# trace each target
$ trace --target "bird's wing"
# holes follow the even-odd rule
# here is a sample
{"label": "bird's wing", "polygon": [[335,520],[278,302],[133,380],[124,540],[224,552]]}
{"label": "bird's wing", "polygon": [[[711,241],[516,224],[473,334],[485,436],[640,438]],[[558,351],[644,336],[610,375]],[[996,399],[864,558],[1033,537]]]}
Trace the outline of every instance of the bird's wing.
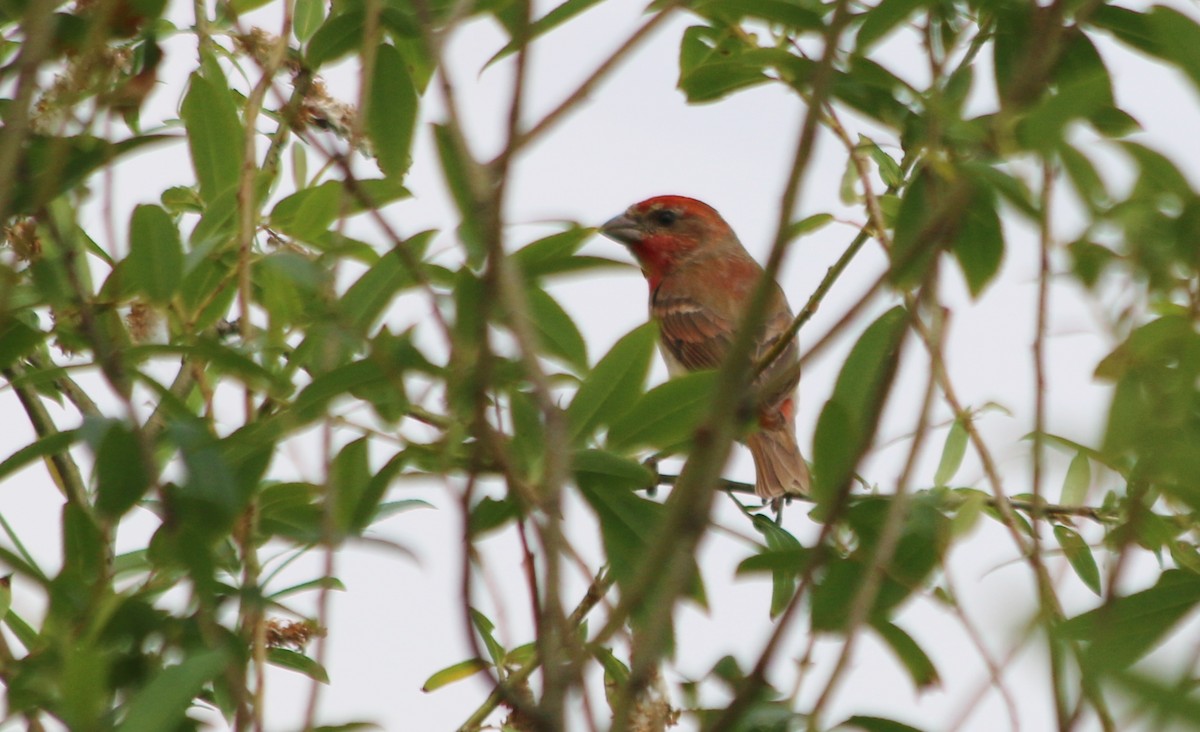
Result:
{"label": "bird's wing", "polygon": [[663,347],[688,371],[717,368],[729,349],[733,323],[727,318],[689,296],[681,294],[660,294],[652,304],[652,315],[658,321]]}

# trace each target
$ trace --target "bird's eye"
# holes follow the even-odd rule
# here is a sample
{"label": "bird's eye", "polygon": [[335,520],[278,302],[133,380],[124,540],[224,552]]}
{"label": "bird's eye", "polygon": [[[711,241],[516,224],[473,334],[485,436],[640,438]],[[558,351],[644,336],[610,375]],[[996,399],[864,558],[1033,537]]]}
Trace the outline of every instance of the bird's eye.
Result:
{"label": "bird's eye", "polygon": [[661,226],[668,227],[672,226],[680,217],[679,213],[671,209],[659,209],[650,216],[653,222]]}

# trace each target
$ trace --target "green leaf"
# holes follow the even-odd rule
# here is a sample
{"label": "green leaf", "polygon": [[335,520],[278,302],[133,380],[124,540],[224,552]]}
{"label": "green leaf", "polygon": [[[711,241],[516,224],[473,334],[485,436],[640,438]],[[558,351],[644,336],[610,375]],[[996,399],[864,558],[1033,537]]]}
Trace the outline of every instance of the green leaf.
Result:
{"label": "green leaf", "polygon": [[1165,637],[1172,627],[1200,603],[1200,576],[1180,570],[1166,570],[1154,586],[1146,590],[1118,598],[1105,605],[1067,620],[1060,627],[1061,633],[1067,638],[1088,642],[1088,647],[1081,661],[1086,667],[1099,672],[1119,670],[1130,665],[1147,653]]}
{"label": "green leaf", "polygon": [[1177,10],[1159,5],[1154,7],[1148,15],[1149,25],[1163,57],[1171,61],[1190,77],[1193,83],[1200,89],[1200,24]]}
{"label": "green leaf", "polygon": [[784,567],[772,569],[772,591],[770,607],[770,617],[775,618],[786,609],[795,594],[797,576],[807,563],[807,551],[794,536],[770,519],[762,515],[753,516],[754,528],[762,534],[767,544],[767,550],[758,556],[783,555],[793,558],[798,554],[803,557],[801,561]]}
{"label": "green leaf", "polygon": [[494,634],[495,626],[484,614],[472,607],[470,613],[472,624],[483,640],[495,666],[499,667],[504,665],[507,653],[503,646],[495,639]]}
{"label": "green leaf", "polygon": [[427,679],[421,688],[422,691],[427,693],[469,677],[479,672],[490,668],[491,664],[479,658],[472,658],[457,663],[436,672]]}
{"label": "green leaf", "polygon": [[11,317],[0,316],[0,368],[7,368],[41,344],[45,335],[40,329],[32,327],[21,320]]}
{"label": "green leaf", "polygon": [[712,371],[686,373],[658,386],[643,395],[620,417],[613,422],[608,432],[608,441],[613,448],[625,452],[648,446],[663,451],[672,451],[686,445],[709,411],[717,374]]}
{"label": "green leaf", "polygon": [[656,325],[652,322],[636,328],[619,340],[597,364],[583,382],[566,410],[572,442],[579,442],[599,426],[609,424],[628,409],[637,399],[649,369],[650,361],[658,334]]}
{"label": "green leaf", "polygon": [[962,269],[972,296],[978,297],[999,271],[1004,249],[1003,233],[999,217],[996,211],[994,197],[977,190],[966,213],[961,222],[961,228],[953,245],[953,252]]}
{"label": "green leaf", "polygon": [[589,9],[602,0],[566,0],[531,23],[521,38],[515,38],[508,43],[487,61],[485,68],[517,51],[523,44],[527,44]]}
{"label": "green leaf", "polygon": [[329,17],[313,34],[307,45],[305,54],[308,66],[316,72],[324,65],[348,55],[360,47],[364,37],[365,11],[358,9],[352,9]]}
{"label": "green leaf", "polygon": [[1083,505],[1091,483],[1090,463],[1087,455],[1082,451],[1077,453],[1070,463],[1065,477],[1060,500],[1062,504],[1070,506]]}
{"label": "green leaf", "polygon": [[520,509],[515,500],[508,498],[500,500],[489,497],[484,497],[471,509],[469,517],[469,532],[473,538],[477,538],[504,526],[521,515]]}
{"label": "green leaf", "polygon": [[619,586],[627,588],[633,583],[643,565],[648,547],[658,538],[665,513],[664,506],[654,501],[637,496],[622,481],[606,480],[590,474],[577,473],[577,480],[581,493],[595,512],[599,521],[604,547],[614,578]]}
{"label": "green leaf", "polygon": [[1132,697],[1143,719],[1150,719],[1149,712],[1153,710],[1154,728],[1179,731],[1185,729],[1200,730],[1200,701],[1195,694],[1192,683],[1185,687],[1176,679],[1158,679],[1145,674],[1126,671],[1116,674],[1117,687]]}
{"label": "green leaf", "polygon": [[556,273],[571,271],[578,268],[579,261],[592,259],[609,262],[596,258],[576,257],[576,253],[583,244],[596,230],[577,226],[572,227],[535,241],[510,254],[513,261],[526,278],[532,279]]}
{"label": "green leaf", "polygon": [[150,486],[152,478],[147,472],[146,465],[137,437],[129,426],[119,421],[111,421],[103,433],[96,450],[95,472],[97,479],[96,509],[112,520],[121,517],[141,499]]}
{"label": "green leaf", "polygon": [[184,259],[182,242],[178,229],[168,213],[162,208],[152,205],[139,205],[134,209],[129,226],[130,252],[124,268],[134,290],[143,294],[152,302],[164,305],[169,302],[182,283],[184,267]]}
{"label": "green leaf", "polygon": [[657,476],[646,466],[634,459],[606,451],[593,449],[578,450],[573,456],[572,469],[577,474],[591,474],[582,478],[586,480],[597,478],[603,480],[614,480],[626,485],[631,489],[640,489],[652,487]]}
{"label": "green leaf", "polygon": [[1101,583],[1099,570],[1090,548],[1080,535],[1075,531],[1065,526],[1055,525],[1053,532],[1055,537],[1072,567],[1081,581],[1099,597],[1101,594]]}
{"label": "green leaf", "polygon": [[416,273],[411,272],[399,250],[404,247],[412,259],[420,262],[435,232],[428,231],[417,234],[396,246],[393,250],[386,254],[351,286],[341,300],[342,313],[357,331],[364,334],[369,330],[397,294],[417,283]]}
{"label": "green leaf", "polygon": [[271,226],[283,233],[303,241],[310,241],[323,235],[338,217],[345,204],[342,185],[335,181],[328,181],[319,185],[300,190],[280,200],[271,211],[269,218]]}
{"label": "green leaf", "polygon": [[1103,4],[1094,9],[1088,16],[1088,23],[1108,31],[1121,42],[1145,53],[1162,58],[1164,53],[1148,13],[1113,5]]}
{"label": "green leaf", "polygon": [[822,228],[834,220],[832,214],[826,213],[819,213],[807,217],[790,225],[787,231],[787,239],[790,241]]}
{"label": "green leaf", "polygon": [[908,316],[904,308],[896,307],[884,314],[868,327],[853,348],[842,367],[831,398],[826,404],[818,420],[814,442],[813,493],[819,505],[828,507],[851,479],[859,459],[870,446],[898,355],[899,346],[906,329]]}
{"label": "green leaf", "polygon": [[1109,195],[1102,179],[1089,158],[1070,144],[1064,144],[1058,148],[1058,153],[1064,169],[1081,199],[1093,210],[1107,203]]}
{"label": "green leaf", "polygon": [[856,37],[856,53],[865,55],[876,42],[884,37],[919,9],[927,4],[927,0],[881,0],[878,5],[863,14],[864,20]]}
{"label": "green leaf", "polygon": [[374,151],[381,170],[388,176],[400,180],[411,166],[411,150],[419,104],[418,92],[410,75],[407,63],[395,46],[383,43],[378,48],[370,93],[366,130],[372,142]]}
{"label": "green leaf", "polygon": [[587,372],[588,360],[586,343],[571,317],[552,296],[540,288],[530,286],[525,293],[528,299],[529,314],[542,346],[547,352],[560,358],[579,373]]}
{"label": "green leaf", "polygon": [[919,729],[890,719],[872,716],[854,715],[836,726],[835,730],[852,729],[861,730],[865,732],[923,732]]}
{"label": "green leaf", "polygon": [[484,223],[481,218],[482,212],[476,198],[474,177],[477,173],[478,164],[471,158],[462,139],[447,125],[435,124],[434,135],[442,172],[447,188],[451,194],[461,217],[461,222],[457,232],[466,251],[468,264],[472,267],[478,267],[484,262]]}
{"label": "green leaf", "polygon": [[302,43],[310,39],[324,20],[325,6],[324,0],[296,0],[293,17],[293,32],[297,40]]}
{"label": "green leaf", "polygon": [[922,690],[940,684],[940,677],[931,659],[909,634],[896,625],[885,621],[877,621],[871,625],[897,656],[909,674],[916,688]]}
{"label": "green leaf", "polygon": [[82,437],[82,433],[76,429],[51,434],[41,438],[17,450],[0,463],[0,481],[40,458],[49,458],[54,455],[65,452]]}
{"label": "green leaf", "polygon": [[323,666],[316,661],[303,654],[293,650],[279,647],[272,647],[267,649],[267,662],[274,666],[295,671],[309,678],[325,684],[329,683],[328,673]]}
{"label": "green leaf", "polygon": [[201,692],[204,685],[224,670],[229,659],[223,650],[204,650],[188,657],[180,663],[156,672],[146,686],[136,693],[127,705],[123,721],[117,727],[117,732],[160,732],[164,730],[177,728],[185,719],[187,709]]}
{"label": "green leaf", "polygon": [[189,80],[187,92],[182,103],[180,114],[188,133],[187,139],[202,198],[209,204],[223,191],[233,188],[238,183],[243,160],[244,134],[233,97],[224,79],[208,79],[198,73],[193,73]]}
{"label": "green leaf", "polygon": [[339,531],[344,533],[349,530],[361,498],[371,477],[371,472],[368,461],[369,438],[363,437],[348,444],[340,450],[330,466],[329,477],[331,496],[334,503],[333,516],[335,525]]}
{"label": "green leaf", "polygon": [[961,419],[956,419],[947,435],[942,454],[934,479],[934,486],[946,486],[956,473],[961,465],[967,447],[968,435]]}

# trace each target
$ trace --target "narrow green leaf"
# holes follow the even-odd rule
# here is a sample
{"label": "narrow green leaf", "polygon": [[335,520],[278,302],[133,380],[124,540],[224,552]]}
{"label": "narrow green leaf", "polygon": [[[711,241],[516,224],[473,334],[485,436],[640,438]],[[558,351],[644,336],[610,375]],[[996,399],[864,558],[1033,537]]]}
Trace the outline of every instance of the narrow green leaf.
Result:
{"label": "narrow green leaf", "polygon": [[790,225],[787,231],[787,239],[792,240],[822,228],[834,220],[832,214],[826,213],[819,213],[807,217]]}
{"label": "narrow green leaf", "polygon": [[342,211],[344,204],[342,184],[335,181],[328,181],[319,185],[300,190],[280,200],[274,207],[269,216],[271,226],[283,233],[303,241],[310,241],[318,238],[326,232]]}
{"label": "narrow green leaf", "polygon": [[6,368],[29,353],[43,341],[45,335],[39,328],[35,328],[14,317],[3,317],[0,321],[0,368]]}
{"label": "narrow green leaf", "polygon": [[[1142,712],[1142,718],[1148,720],[1152,718],[1156,729],[1180,731],[1185,729],[1200,730],[1200,701],[1192,690],[1189,694],[1181,688],[1180,682],[1176,679],[1159,679],[1146,674],[1125,671],[1116,674],[1117,688],[1132,696],[1136,703],[1136,708]],[[1153,717],[1148,713],[1153,709]]]}
{"label": "narrow green leaf", "polygon": [[994,197],[978,189],[961,223],[961,228],[953,247],[953,252],[962,269],[972,296],[978,297],[986,286],[993,280],[999,270],[1004,250],[1003,233],[999,217],[996,211]]}
{"label": "narrow green leaf", "polygon": [[202,198],[211,203],[220,193],[233,187],[239,179],[243,158],[244,134],[233,97],[224,79],[208,79],[198,73],[193,73],[189,80],[188,91],[183,100],[180,113],[188,133],[187,139]]}
{"label": "narrow green leaf", "polygon": [[588,359],[586,343],[571,317],[551,295],[537,287],[529,287],[526,292],[530,316],[543,348],[549,353],[560,358],[579,373],[586,372],[588,365]]}
{"label": "narrow green leaf", "polygon": [[185,719],[186,712],[205,684],[222,672],[228,660],[226,653],[222,650],[206,650],[190,656],[178,664],[159,671],[151,677],[151,681],[131,699],[125,709],[124,719],[117,727],[117,732],[157,732],[178,727]]}
{"label": "narrow green leaf", "polygon": [[946,486],[958,471],[966,451],[968,436],[965,427],[960,419],[956,419],[947,435],[942,454],[934,479],[934,486]]}
{"label": "narrow green leaf", "polygon": [[662,451],[671,451],[687,444],[698,426],[703,422],[711,404],[716,374],[712,370],[685,374],[658,386],[643,395],[620,417],[612,422],[608,435],[609,444],[616,450],[626,452],[636,448],[650,446]]}
{"label": "narrow green leaf", "polygon": [[898,355],[899,345],[906,328],[908,315],[903,308],[897,307],[887,312],[870,325],[856,343],[841,369],[832,396],[823,409],[818,421],[814,443],[814,497],[820,505],[828,506],[852,477],[858,461],[871,443]]}
{"label": "narrow green leaf", "polygon": [[475,194],[477,164],[470,156],[463,141],[447,125],[434,125],[434,135],[444,180],[460,214],[461,222],[457,232],[466,251],[468,264],[478,268],[484,260],[484,231],[481,210]]}
{"label": "narrow green leaf", "polygon": [[875,43],[887,35],[897,26],[923,6],[927,4],[926,0],[881,0],[878,5],[862,15],[864,19],[856,37],[856,52],[865,55]]}
{"label": "narrow green leaf", "polygon": [[170,301],[182,282],[184,266],[183,245],[178,229],[168,213],[162,208],[152,205],[139,205],[133,212],[129,228],[130,250],[124,270],[134,290],[142,293],[152,302],[164,305]]}
{"label": "narrow green leaf", "polygon": [[1165,57],[1176,65],[1200,88],[1200,24],[1186,15],[1174,9],[1159,5],[1154,7],[1148,15],[1149,24],[1159,48]]}
{"label": "narrow green leaf", "polygon": [[637,399],[649,369],[650,361],[658,334],[656,325],[651,322],[637,328],[619,340],[597,364],[583,382],[566,410],[572,441],[577,442],[589,435],[596,427],[607,424],[625,412]]}
{"label": "narrow green leaf", "polygon": [[370,93],[366,130],[370,138],[381,170],[388,176],[397,180],[402,179],[411,164],[411,148],[416,124],[419,101],[417,90],[409,72],[407,63],[395,46],[383,43],[378,48]]}
{"label": "narrow green leaf", "polygon": [[302,43],[310,39],[324,20],[325,8],[325,0],[296,0],[293,17],[293,32],[297,40]]}
{"label": "narrow green leaf", "polygon": [[305,53],[308,65],[315,71],[320,69],[323,65],[338,60],[359,48],[363,41],[365,20],[365,11],[358,9],[351,9],[341,13],[329,16],[323,24],[316,30],[308,41]]}
{"label": "narrow green leaf", "polygon": [[1101,583],[1099,571],[1090,547],[1077,532],[1065,526],[1055,525],[1053,532],[1055,537],[1072,567],[1081,581],[1099,597],[1101,594]]}
{"label": "narrow green leaf", "polygon": [[363,437],[348,444],[340,450],[330,466],[329,480],[332,497],[334,503],[333,514],[335,525],[340,532],[346,532],[350,529],[354,515],[371,476],[368,457],[369,437]]}
{"label": "narrow green leaf", "polygon": [[1070,506],[1083,505],[1091,483],[1090,462],[1087,455],[1082,451],[1077,453],[1070,463],[1065,477],[1060,500],[1062,504]]}
{"label": "narrow green leaf", "polygon": [[[792,555],[806,552],[805,548],[793,535],[770,519],[762,515],[755,515],[753,519],[755,529],[763,535],[767,545],[767,551],[760,555],[778,554]],[[772,593],[770,607],[770,617],[775,618],[787,607],[795,594],[798,572],[803,569],[804,561],[788,567],[779,568],[772,570]]]}
{"label": "narrow green leaf", "polygon": [[309,678],[324,684],[329,684],[328,674],[325,668],[315,660],[299,652],[289,649],[277,647],[267,648],[267,662],[274,666],[295,671]]}
{"label": "narrow green leaf", "polygon": [[82,433],[78,430],[69,430],[55,433],[39,439],[19,449],[13,453],[0,464],[0,481],[40,458],[47,458],[66,451],[82,437]]}
{"label": "narrow green leaf", "polygon": [[523,44],[527,44],[589,9],[602,0],[566,0],[531,23],[523,36],[519,39],[514,38],[487,61],[485,68],[517,51]]}
{"label": "narrow green leaf", "polygon": [[471,658],[457,663],[436,672],[427,679],[421,688],[422,691],[427,693],[469,677],[492,666],[480,658]]}
{"label": "narrow green leaf", "polygon": [[871,625],[897,656],[909,674],[917,690],[923,690],[940,683],[940,677],[931,659],[910,635],[896,625],[885,621],[878,621]]}
{"label": "narrow green leaf", "polygon": [[921,729],[889,719],[880,717],[860,715],[856,715],[849,718],[837,726],[834,730],[861,730],[865,732],[922,732]]}
{"label": "narrow green leaf", "polygon": [[472,623],[476,630],[483,640],[495,666],[499,667],[505,664],[507,653],[504,647],[494,637],[495,625],[483,613],[472,607],[470,613]]}
{"label": "narrow green leaf", "polygon": [[1065,637],[1089,643],[1081,663],[1094,671],[1119,670],[1135,662],[1158,644],[1177,623],[1200,603],[1200,576],[1180,570],[1166,570],[1152,588],[1118,598],[1103,606],[1066,620],[1059,628]]}
{"label": "narrow green leaf", "polygon": [[351,286],[341,300],[342,312],[358,332],[365,334],[372,326],[395,296],[418,282],[416,273],[409,271],[405,258],[397,251],[402,247],[406,249],[413,260],[420,262],[435,232],[428,231],[414,235],[386,254]]}
{"label": "narrow green leaf", "polygon": [[147,471],[137,436],[127,425],[119,421],[111,421],[96,449],[95,471],[97,479],[96,509],[110,519],[116,519],[123,515],[141,499],[150,486],[151,478]]}

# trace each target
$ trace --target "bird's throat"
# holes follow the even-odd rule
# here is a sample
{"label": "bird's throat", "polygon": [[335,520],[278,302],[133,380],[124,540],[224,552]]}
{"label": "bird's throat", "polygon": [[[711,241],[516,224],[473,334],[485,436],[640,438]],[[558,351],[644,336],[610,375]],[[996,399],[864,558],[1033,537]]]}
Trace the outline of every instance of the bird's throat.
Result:
{"label": "bird's throat", "polygon": [[648,237],[630,245],[630,249],[638,261],[652,291],[659,285],[664,277],[672,271],[685,253],[694,247],[693,243],[673,237]]}

